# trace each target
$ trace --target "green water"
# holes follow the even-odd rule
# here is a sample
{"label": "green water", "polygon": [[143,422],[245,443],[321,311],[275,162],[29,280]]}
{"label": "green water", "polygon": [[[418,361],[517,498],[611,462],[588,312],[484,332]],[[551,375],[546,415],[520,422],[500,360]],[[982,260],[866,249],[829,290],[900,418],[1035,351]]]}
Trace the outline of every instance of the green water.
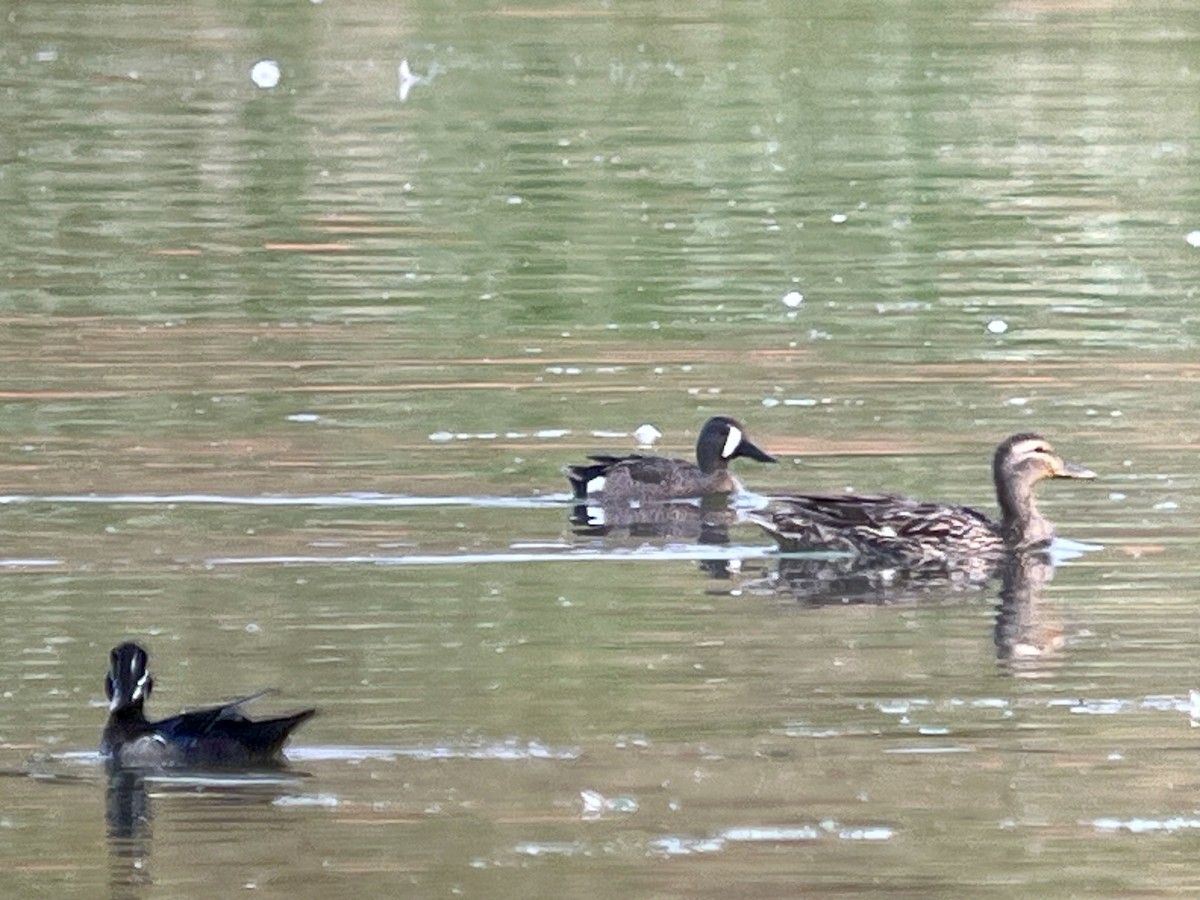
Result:
{"label": "green water", "polygon": [[[1121,896],[1194,891],[1191,690],[1198,687],[1196,397],[1200,31],[1189,3],[786,3],[396,4],[325,2],[15,4],[0,22],[0,648],[1,894],[20,897],[403,896]],[[736,415],[781,464],[735,466],[751,489],[889,490],[992,507],[989,453],[1004,434],[1037,429],[1100,479],[1044,485],[1041,504],[1064,536],[1098,547],[1060,565],[1010,620],[995,584],[976,592],[934,590],[890,604],[813,605],[773,590],[768,538],[741,524],[712,555],[743,560],[730,574],[690,539],[580,534],[571,524],[562,467],[589,452],[633,449],[637,425],[656,424],[663,452],[688,456],[700,424],[711,414]],[[132,792],[109,784],[93,755],[105,715],[102,681],[109,647],[130,637],[148,645],[156,675],[155,715],[277,686],[260,711],[322,707],[291,744],[292,776],[262,784],[156,779]],[[263,58],[278,62],[279,85],[256,88],[249,71]],[[1015,633],[1032,656],[1014,660],[1004,641]],[[401,60],[417,76],[401,100]]]}

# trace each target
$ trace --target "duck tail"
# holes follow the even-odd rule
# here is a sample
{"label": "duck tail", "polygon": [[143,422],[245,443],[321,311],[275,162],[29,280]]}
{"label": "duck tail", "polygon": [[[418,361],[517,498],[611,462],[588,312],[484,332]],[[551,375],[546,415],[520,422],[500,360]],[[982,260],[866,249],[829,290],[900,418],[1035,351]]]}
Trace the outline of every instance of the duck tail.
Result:
{"label": "duck tail", "polygon": [[608,462],[596,462],[591,464],[570,465],[563,468],[563,473],[571,483],[573,492],[573,499],[580,500],[586,500],[589,492],[589,486],[595,479],[603,477],[612,464]]}

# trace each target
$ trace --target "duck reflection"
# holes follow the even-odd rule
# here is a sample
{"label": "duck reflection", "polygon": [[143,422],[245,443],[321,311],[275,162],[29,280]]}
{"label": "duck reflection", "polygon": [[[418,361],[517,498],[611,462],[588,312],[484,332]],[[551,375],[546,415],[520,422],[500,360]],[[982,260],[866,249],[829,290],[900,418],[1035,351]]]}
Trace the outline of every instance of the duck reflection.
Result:
{"label": "duck reflection", "polygon": [[860,556],[820,557],[780,558],[778,569],[752,586],[751,590],[767,587],[775,593],[789,596],[803,606],[822,606],[852,604],[886,605],[918,602],[936,595],[978,592],[988,589],[1000,570],[996,560],[963,560],[961,565],[947,565],[943,560],[927,565],[881,565],[875,560],[865,560]]}
{"label": "duck reflection", "polygon": [[150,852],[151,821],[152,813],[145,777],[141,772],[134,770],[109,768],[106,801],[107,830],[110,853],[110,891],[113,898],[133,898],[143,895],[143,888],[153,884],[148,864]]}
{"label": "duck reflection", "polygon": [[109,854],[109,881],[111,897],[132,900],[162,892],[160,884],[155,891],[151,865],[156,804],[167,804],[158,810],[159,822],[166,816],[169,825],[177,827],[182,820],[194,831],[207,830],[224,833],[234,829],[254,834],[278,825],[281,798],[291,795],[306,773],[273,769],[226,771],[165,772],[108,765],[107,774],[106,817]]}
{"label": "duck reflection", "polygon": [[1046,663],[1057,659],[1066,642],[1064,625],[1058,609],[1044,600],[1045,586],[1053,579],[1055,564],[1047,548],[1008,554],[997,560],[966,567],[882,567],[855,557],[832,559],[806,558],[781,558],[776,571],[741,585],[748,593],[770,593],[809,607],[861,604],[881,605],[927,603],[994,590],[999,579],[999,588],[993,632],[998,659],[1013,673],[1033,677],[1045,671]]}
{"label": "duck reflection", "polygon": [[[632,503],[625,501],[591,501],[574,506],[569,516],[574,533],[579,536],[621,539],[672,538],[704,545],[724,546],[730,544],[730,527],[740,519],[739,511],[729,507],[726,495],[710,495],[695,500],[659,501]],[[738,571],[738,561],[721,556],[700,560],[698,566],[713,579],[728,579]]]}
{"label": "duck reflection", "polygon": [[1026,675],[1036,674],[1046,661],[1055,659],[1065,644],[1064,629],[1061,617],[1054,608],[1043,601],[1044,587],[1053,578],[1054,565],[1046,552],[1012,554],[1004,562],[1001,570],[1002,582],[994,629],[994,639],[999,659],[1015,672]]}
{"label": "duck reflection", "polygon": [[737,521],[737,512],[729,507],[725,495],[711,495],[695,500],[629,502],[624,500],[606,501],[591,501],[573,506],[569,519],[576,535],[602,537],[627,535],[636,538],[660,538],[669,537],[691,540],[704,544],[726,544],[730,542],[729,527]]}

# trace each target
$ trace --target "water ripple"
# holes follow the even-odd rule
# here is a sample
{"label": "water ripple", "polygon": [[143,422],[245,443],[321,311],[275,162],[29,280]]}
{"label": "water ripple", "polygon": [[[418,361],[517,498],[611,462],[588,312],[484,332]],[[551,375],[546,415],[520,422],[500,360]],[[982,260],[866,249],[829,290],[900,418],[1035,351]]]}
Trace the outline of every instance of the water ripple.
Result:
{"label": "water ripple", "polygon": [[212,567],[243,566],[375,565],[386,566],[420,566],[579,561],[665,561],[703,561],[717,559],[738,560],[778,556],[773,547],[737,545],[678,545],[674,546],[603,549],[578,548],[556,552],[510,552],[390,555],[380,554],[354,554],[342,556],[295,555],[278,555],[235,557],[215,557],[205,560],[205,565]]}
{"label": "water ripple", "polygon": [[355,762],[368,760],[393,761],[400,759],[436,760],[459,759],[507,761],[542,760],[555,760],[568,761],[578,759],[583,751],[577,747],[554,747],[535,741],[512,740],[460,746],[444,745],[403,747],[338,745],[291,747],[285,752],[290,761],[332,761]]}

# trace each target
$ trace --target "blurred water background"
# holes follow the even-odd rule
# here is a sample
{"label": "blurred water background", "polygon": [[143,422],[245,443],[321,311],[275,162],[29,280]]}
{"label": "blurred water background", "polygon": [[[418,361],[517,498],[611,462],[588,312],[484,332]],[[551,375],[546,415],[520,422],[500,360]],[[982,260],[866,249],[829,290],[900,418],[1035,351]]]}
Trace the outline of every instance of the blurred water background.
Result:
{"label": "blurred water background", "polygon": [[[0,894],[16,897],[439,897],[1121,896],[1194,892],[1200,659],[1197,454],[1200,225],[1200,22],[1190,1],[1034,0],[834,4],[678,2],[396,3],[362,0],[107,4],[43,0],[6,6],[0,31],[0,746]],[[577,530],[559,468],[589,452],[633,449],[639,424],[658,426],[661,451],[688,456],[702,421],[733,414],[781,464],[736,466],[750,489],[892,491],[991,507],[990,451],[1006,433],[1037,429],[1099,480],[1045,484],[1041,503],[1063,535],[1093,548],[1027,584],[1015,617],[998,584],[976,592],[929,591],[898,603],[818,605],[773,589],[771,542],[751,525],[732,528],[724,545]],[[260,711],[320,705],[289,750],[293,768],[280,779],[171,779],[112,785],[95,759],[108,648],[129,637],[148,644],[157,676],[157,715],[274,685]]]}

